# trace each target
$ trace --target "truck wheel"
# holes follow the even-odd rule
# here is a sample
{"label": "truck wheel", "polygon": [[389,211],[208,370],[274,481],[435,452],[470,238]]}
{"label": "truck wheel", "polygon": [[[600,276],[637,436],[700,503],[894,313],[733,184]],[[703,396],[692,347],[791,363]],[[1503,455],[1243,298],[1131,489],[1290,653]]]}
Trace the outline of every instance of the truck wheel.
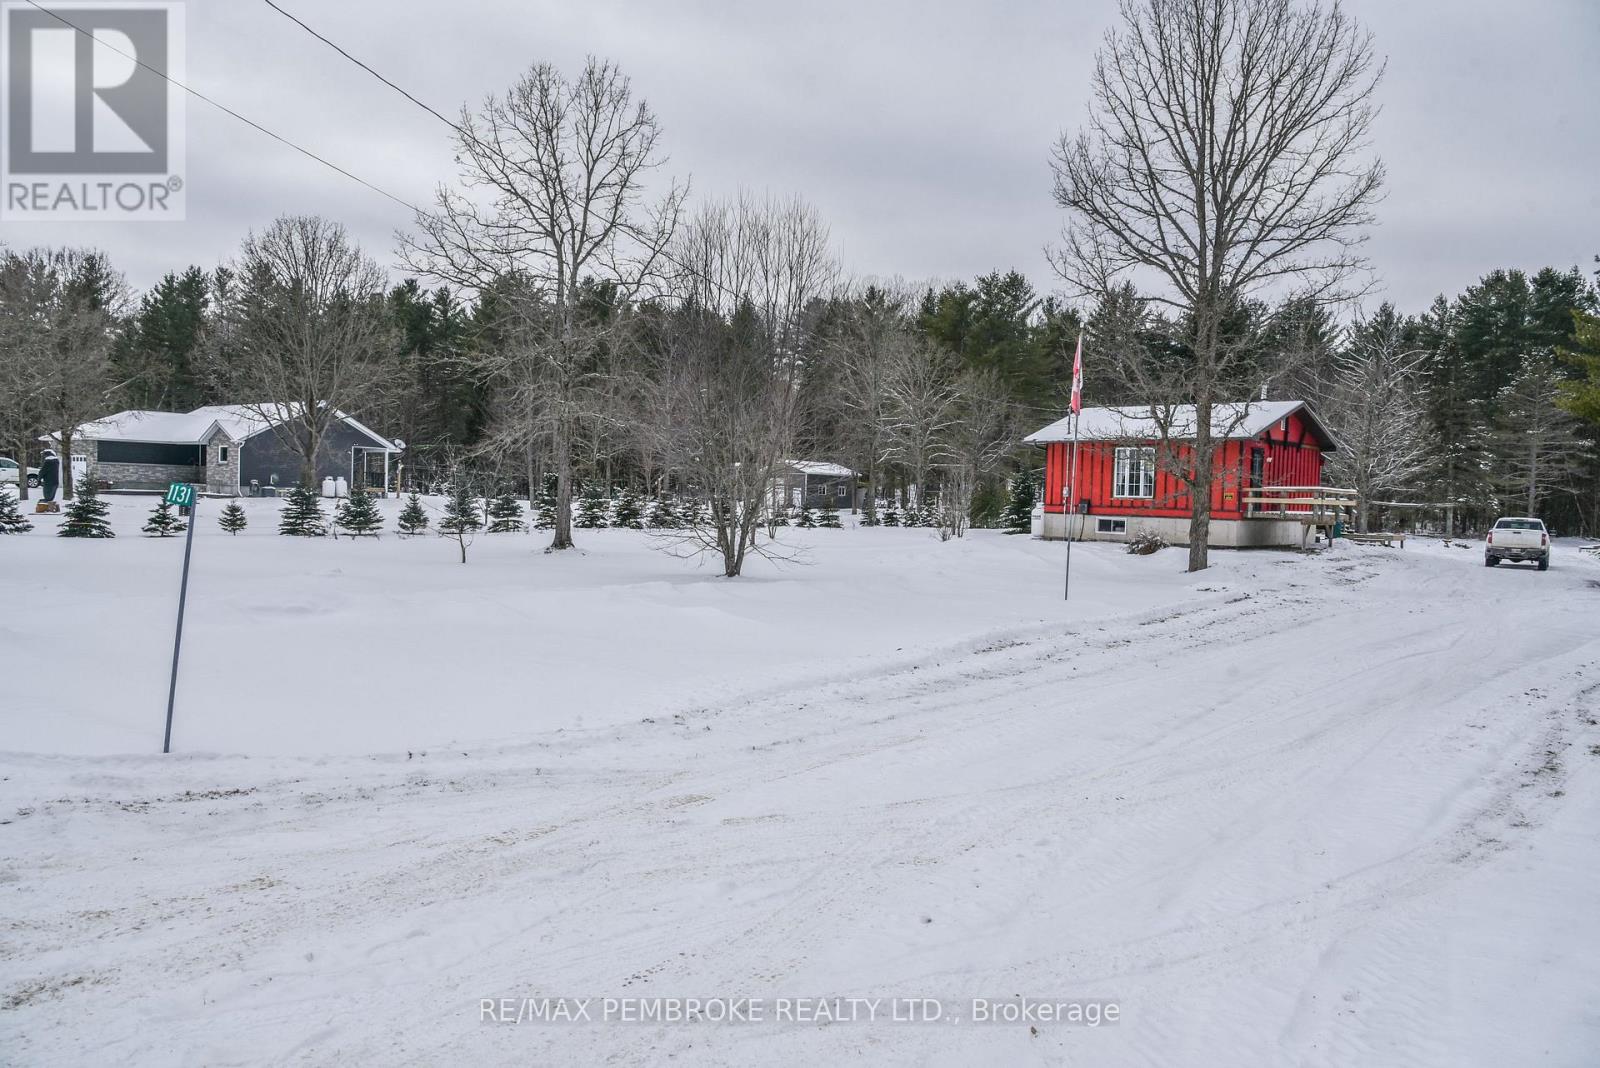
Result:
{"label": "truck wheel", "polygon": [[1550,564],[1550,558],[1547,553],[1545,556],[1541,557],[1538,563],[1538,570],[1543,571],[1548,571]]}
{"label": "truck wheel", "polygon": [[1485,555],[1485,566],[1490,567],[1494,567],[1499,563],[1498,558],[1490,555]]}

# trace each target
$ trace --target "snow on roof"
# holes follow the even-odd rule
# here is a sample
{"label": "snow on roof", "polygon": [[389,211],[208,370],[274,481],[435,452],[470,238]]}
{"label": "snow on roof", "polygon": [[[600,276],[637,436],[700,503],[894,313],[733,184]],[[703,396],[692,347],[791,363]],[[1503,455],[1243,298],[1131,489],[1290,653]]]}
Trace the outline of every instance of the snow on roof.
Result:
{"label": "snow on roof", "polygon": [[[1333,440],[1303,401],[1251,401],[1213,405],[1211,429],[1216,436],[1237,439],[1254,438],[1275,423],[1301,410],[1330,450],[1334,447]],[[1155,440],[1162,436],[1151,405],[1086,408],[1082,410],[1078,436],[1080,441]],[[1024,438],[1030,444],[1071,441],[1073,437],[1073,417],[1069,415]],[[1194,436],[1195,405],[1179,405],[1171,409],[1171,438],[1182,439]]]}
{"label": "snow on roof", "polygon": [[195,409],[191,416],[202,417],[215,422],[235,441],[242,441],[269,427],[274,420],[265,419],[258,413],[262,410],[276,410],[282,413],[277,421],[292,417],[298,410],[298,406],[286,405],[276,408],[266,405],[211,405]]}
{"label": "snow on roof", "polygon": [[787,460],[786,465],[804,474],[826,477],[852,477],[856,474],[852,469],[836,464],[826,462],[810,461]]}
{"label": "snow on roof", "polygon": [[[233,441],[242,442],[279,422],[293,417],[300,410],[296,404],[235,405],[205,405],[188,413],[130,410],[82,425],[74,433],[78,437],[102,440],[121,440],[169,444],[200,444],[211,435],[213,427],[218,427]],[[342,412],[335,410],[334,415],[385,448],[392,448],[396,445]],[[265,418],[262,413],[279,413],[275,419]]]}
{"label": "snow on roof", "polygon": [[204,409],[196,413],[178,413],[142,410],[127,410],[80,426],[74,431],[77,437],[103,440],[122,440],[168,444],[197,444],[208,433],[215,420],[203,414]]}

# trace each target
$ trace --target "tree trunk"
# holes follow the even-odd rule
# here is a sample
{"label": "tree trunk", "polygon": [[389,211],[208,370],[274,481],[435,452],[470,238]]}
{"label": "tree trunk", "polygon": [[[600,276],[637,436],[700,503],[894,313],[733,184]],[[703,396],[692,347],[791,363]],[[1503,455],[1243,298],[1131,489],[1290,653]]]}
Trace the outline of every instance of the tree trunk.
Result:
{"label": "tree trunk", "polygon": [[1208,399],[1196,402],[1196,431],[1191,506],[1189,557],[1188,571],[1192,573],[1206,569],[1208,565],[1209,528],[1212,508],[1211,487],[1215,461],[1211,435],[1212,404]]}
{"label": "tree trunk", "polygon": [[549,550],[561,550],[573,548],[572,529],[572,500],[570,444],[563,429],[558,429],[554,446],[554,462],[557,477],[556,508],[553,537]]}
{"label": "tree trunk", "polygon": [[27,472],[28,442],[24,436],[18,447],[16,457],[19,461],[18,484],[19,501],[25,501],[29,499],[29,488],[27,482]]}
{"label": "tree trunk", "polygon": [[73,471],[71,459],[72,453],[72,439],[71,428],[62,429],[60,436],[61,444],[59,458],[62,500],[67,501],[74,499],[74,486]]}

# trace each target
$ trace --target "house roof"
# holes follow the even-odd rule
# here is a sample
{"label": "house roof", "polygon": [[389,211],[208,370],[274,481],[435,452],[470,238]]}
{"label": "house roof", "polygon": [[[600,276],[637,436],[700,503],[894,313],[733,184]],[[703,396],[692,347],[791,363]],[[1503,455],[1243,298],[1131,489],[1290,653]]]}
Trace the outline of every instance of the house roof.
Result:
{"label": "house roof", "polygon": [[[1211,424],[1215,436],[1233,439],[1251,439],[1264,432],[1275,423],[1299,411],[1328,451],[1336,450],[1336,442],[1304,401],[1252,401],[1213,405]],[[1130,440],[1147,441],[1162,438],[1156,414],[1150,405],[1083,408],[1077,439],[1086,442]],[[1069,415],[1024,438],[1027,444],[1073,441],[1073,417]],[[1171,411],[1171,438],[1180,440],[1194,437],[1195,405],[1177,405]]]}
{"label": "house roof", "polygon": [[808,475],[815,475],[821,477],[853,477],[856,473],[851,469],[837,464],[826,462],[789,460],[784,463],[795,470]]}
{"label": "house roof", "polygon": [[178,413],[142,410],[127,410],[77,427],[74,432],[76,437],[103,440],[121,440],[168,444],[198,444],[208,435],[216,419],[199,413]]}
{"label": "house roof", "polygon": [[[134,410],[125,411],[79,426],[74,432],[78,437],[102,440],[119,440],[168,444],[200,444],[210,438],[214,428],[219,428],[234,442],[242,442],[269,428],[275,422],[290,418],[299,410],[296,405],[216,405],[204,406],[187,413]],[[388,449],[396,448],[396,443],[385,439],[343,412],[335,410],[335,416],[379,446]],[[280,411],[280,418],[275,420],[264,418],[261,412]]]}

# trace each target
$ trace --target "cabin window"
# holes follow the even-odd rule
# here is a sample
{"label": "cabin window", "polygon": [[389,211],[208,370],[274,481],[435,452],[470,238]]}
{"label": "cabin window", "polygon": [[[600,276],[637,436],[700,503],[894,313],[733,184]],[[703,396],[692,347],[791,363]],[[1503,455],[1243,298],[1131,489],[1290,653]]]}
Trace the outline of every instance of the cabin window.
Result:
{"label": "cabin window", "polygon": [[1126,520],[1122,519],[1099,518],[1097,521],[1097,533],[1126,533]]}
{"label": "cabin window", "polygon": [[1151,499],[1154,495],[1155,469],[1155,450],[1151,447],[1116,448],[1115,456],[1113,497],[1121,498]]}
{"label": "cabin window", "polygon": [[836,487],[836,495],[839,500],[848,500],[848,484],[844,482],[839,482]]}
{"label": "cabin window", "polygon": [[229,446],[224,445],[219,447],[219,462],[225,464],[229,461]]}
{"label": "cabin window", "polygon": [[204,466],[205,449],[201,446],[190,444],[156,443],[116,440],[99,440],[97,458],[100,463],[117,463],[193,467]]}

